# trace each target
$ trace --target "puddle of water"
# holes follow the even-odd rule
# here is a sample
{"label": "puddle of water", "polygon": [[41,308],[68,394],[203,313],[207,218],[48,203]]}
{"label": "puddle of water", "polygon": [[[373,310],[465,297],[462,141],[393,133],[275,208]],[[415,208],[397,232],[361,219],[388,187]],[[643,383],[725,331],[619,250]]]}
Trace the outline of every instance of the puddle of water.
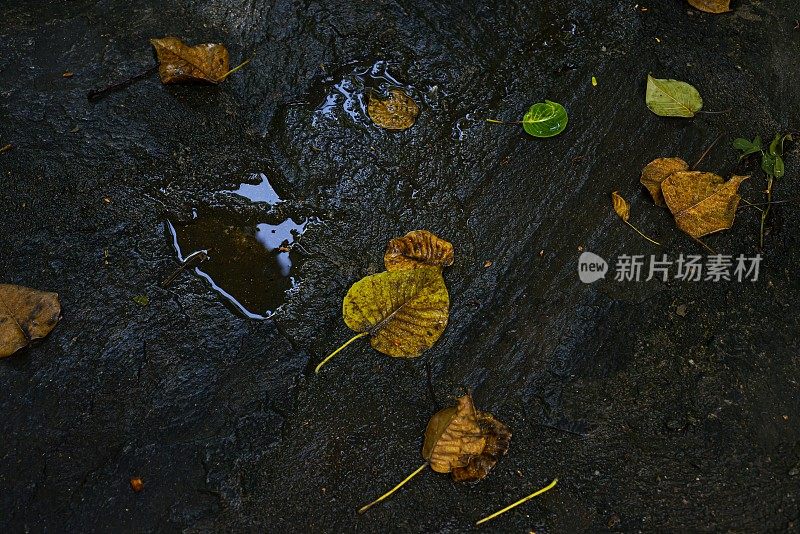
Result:
{"label": "puddle of water", "polygon": [[174,246],[180,260],[198,250],[207,250],[210,258],[194,269],[196,273],[208,281],[214,291],[220,294],[229,305],[250,318],[263,319],[270,317],[285,300],[285,293],[297,287],[297,281],[293,274],[298,270],[299,254],[291,246],[306,229],[307,219],[299,223],[290,218],[276,225],[264,223],[250,224],[231,215],[199,213],[190,223],[178,225],[167,222]]}
{"label": "puddle of water", "polygon": [[371,124],[366,111],[367,95],[371,90],[387,97],[389,89],[398,88],[403,90],[419,103],[423,99],[427,104],[438,103],[439,95],[439,86],[428,87],[424,95],[419,95],[413,85],[403,84],[389,72],[389,66],[387,61],[381,60],[368,67],[355,67],[339,81],[333,84],[335,77],[328,77],[321,81],[326,87],[330,87],[324,97],[323,102],[315,111],[312,118],[312,126],[318,127],[322,120],[336,120],[341,110],[349,119],[358,124],[366,125]]}
{"label": "puddle of water", "polygon": [[253,184],[246,182],[240,184],[239,188],[225,192],[237,195],[248,199],[253,202],[265,202],[271,204],[277,204],[283,201],[271,185],[266,175],[262,173],[252,175],[252,179],[259,179],[259,184]]}

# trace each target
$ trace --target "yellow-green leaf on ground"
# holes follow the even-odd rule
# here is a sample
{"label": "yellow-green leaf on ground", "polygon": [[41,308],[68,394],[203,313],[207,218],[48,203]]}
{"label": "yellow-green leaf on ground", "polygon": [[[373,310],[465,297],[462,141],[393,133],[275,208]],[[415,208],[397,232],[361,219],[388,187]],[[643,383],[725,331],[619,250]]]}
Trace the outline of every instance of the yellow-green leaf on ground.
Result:
{"label": "yellow-green leaf on ground", "polygon": [[416,268],[430,266],[437,266],[442,267],[452,265],[454,260],[453,247],[451,243],[440,238],[426,230],[413,230],[402,237],[390,239],[384,257],[385,268],[389,271]]}
{"label": "yellow-green leaf on ground", "polygon": [[665,204],[661,187],[662,182],[670,175],[676,172],[689,170],[688,164],[680,158],[673,157],[671,158],[658,158],[649,163],[643,170],[640,181],[649,191],[654,201],[658,205],[663,205]]}
{"label": "yellow-green leaf on ground", "polygon": [[222,82],[230,72],[228,52],[224,45],[217,43],[206,43],[193,46],[189,46],[176,37],[152,38],[150,41],[156,51],[159,63],[159,75],[163,84],[202,81],[216,84]]}
{"label": "yellow-green leaf on ground", "polygon": [[375,124],[385,129],[392,130],[404,130],[410,128],[415,122],[416,118],[419,113],[419,108],[415,101],[401,89],[390,89],[388,98],[382,98],[373,93],[369,95],[367,110],[369,116]]}
{"label": "yellow-green leaf on ground", "polygon": [[630,212],[630,204],[615,190],[612,194],[612,203],[614,210],[619,217],[625,222],[629,222]]}
{"label": "yellow-green leaf on ground", "polygon": [[369,332],[372,347],[385,354],[395,357],[416,357],[435,343],[446,327],[449,313],[449,295],[439,268],[427,267],[416,269],[384,272],[368,276],[353,284],[343,301],[343,314],[346,326],[359,333]]}
{"label": "yellow-green leaf on ground", "polygon": [[697,90],[691,84],[673,79],[658,79],[648,74],[646,93],[646,103],[650,110],[659,116],[678,117],[693,117],[703,106],[702,98]]}
{"label": "yellow-green leaf on ground", "polygon": [[721,176],[715,174],[695,171],[674,172],[662,182],[662,190],[667,205],[672,213],[679,228],[694,238],[698,238],[719,231],[728,229],[732,226],[740,198],[738,191],[740,184],[750,176],[734,176],[726,183]]}
{"label": "yellow-green leaf on ground", "polygon": [[730,6],[730,0],[688,0],[688,3],[697,9],[709,13],[717,14],[731,11]]}
{"label": "yellow-green leaf on ground", "polygon": [[0,358],[9,356],[28,345],[32,341],[47,336],[60,320],[61,307],[57,293],[40,291],[22,286],[6,284],[0,284]]}

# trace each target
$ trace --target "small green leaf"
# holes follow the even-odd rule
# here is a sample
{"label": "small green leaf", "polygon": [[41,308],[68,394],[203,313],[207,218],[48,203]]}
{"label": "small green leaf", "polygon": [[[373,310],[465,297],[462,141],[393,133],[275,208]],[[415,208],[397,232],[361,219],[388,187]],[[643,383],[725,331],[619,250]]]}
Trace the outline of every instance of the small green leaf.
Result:
{"label": "small green leaf", "polygon": [[148,305],[149,303],[149,298],[145,295],[140,295],[132,297],[134,298],[131,299],[136,303],[143,307]]}
{"label": "small green leaf", "polygon": [[784,149],[784,142],[787,140],[792,141],[793,139],[791,133],[780,137],[780,134],[776,134],[775,138],[770,145],[770,154],[774,156],[782,156]]}
{"label": "small green leaf", "polygon": [[783,158],[779,155],[775,156],[774,171],[774,175],[776,178],[780,178],[784,176],[784,171],[785,173]]}
{"label": "small green leaf", "polygon": [[734,148],[741,151],[740,160],[750,155],[762,151],[762,142],[760,137],[756,136],[752,142],[743,138],[738,138],[734,140],[733,145]]}
{"label": "small green leaf", "polygon": [[545,99],[545,102],[533,104],[525,114],[522,121],[524,130],[532,136],[542,138],[552,137],[562,132],[566,127],[568,120],[568,116],[564,107],[557,103]]}
{"label": "small green leaf", "polygon": [[702,98],[697,90],[691,85],[685,82],[671,79],[657,79],[648,74],[646,93],[646,103],[650,110],[659,116],[680,117],[692,118],[703,106]]}
{"label": "small green leaf", "polygon": [[763,171],[767,174],[771,176],[775,176],[776,157],[769,153],[764,153],[762,157],[761,166]]}

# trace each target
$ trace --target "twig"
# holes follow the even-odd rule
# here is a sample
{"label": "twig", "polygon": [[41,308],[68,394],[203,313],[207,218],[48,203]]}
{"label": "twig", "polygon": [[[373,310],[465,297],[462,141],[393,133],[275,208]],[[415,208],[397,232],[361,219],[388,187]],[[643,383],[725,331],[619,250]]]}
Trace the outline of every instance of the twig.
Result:
{"label": "twig", "polygon": [[691,169],[694,170],[699,164],[708,154],[711,150],[723,136],[723,134],[719,134],[715,139],[703,153],[699,159],[692,165]]}
{"label": "twig", "polygon": [[10,143],[8,143],[0,148],[0,154],[10,151],[13,147],[14,146]]}
{"label": "twig", "polygon": [[761,204],[754,204],[750,202],[746,199],[742,197],[739,198],[748,206],[744,206],[747,207],[753,207],[759,211],[763,211],[762,209],[757,206]]}
{"label": "twig", "polygon": [[90,101],[95,101],[109,93],[117,91],[126,88],[134,83],[144,79],[158,70],[158,65],[154,65],[136,75],[127,79],[98,90],[92,90],[87,93],[87,99]]}

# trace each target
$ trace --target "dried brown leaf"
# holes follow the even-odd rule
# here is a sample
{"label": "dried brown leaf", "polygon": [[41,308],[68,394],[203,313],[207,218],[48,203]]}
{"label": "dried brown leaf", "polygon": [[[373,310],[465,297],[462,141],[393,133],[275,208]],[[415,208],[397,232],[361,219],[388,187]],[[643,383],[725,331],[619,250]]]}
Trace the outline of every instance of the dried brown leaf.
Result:
{"label": "dried brown leaf", "polygon": [[388,98],[381,98],[372,93],[369,96],[367,110],[370,117],[375,124],[383,128],[391,130],[404,130],[410,128],[415,122],[416,118],[419,113],[419,108],[412,98],[403,91],[399,89],[390,89]]}
{"label": "dried brown leaf", "polygon": [[616,191],[611,193],[612,199],[613,208],[616,213],[624,222],[628,222],[630,215],[630,204]]}
{"label": "dried brown leaf", "polygon": [[722,230],[729,229],[733,224],[740,197],[737,192],[740,184],[750,176],[734,176],[727,182],[717,174],[694,171],[675,172],[662,182],[662,191],[667,205],[675,218],[677,226],[692,237],[697,238]]}
{"label": "dried brown leaf", "polygon": [[28,345],[31,341],[45,337],[56,325],[60,319],[61,310],[58,295],[54,293],[40,291],[16,285],[0,284],[0,358],[9,356]]}
{"label": "dried brown leaf", "polygon": [[442,267],[452,265],[454,260],[453,244],[440,238],[426,230],[413,230],[402,237],[390,239],[384,257],[385,268],[389,271],[434,266]]}
{"label": "dried brown leaf", "polygon": [[490,414],[475,409],[471,396],[467,394],[459,398],[457,406],[446,408],[436,413],[431,419],[426,430],[422,454],[435,472],[450,473],[455,481],[475,481],[484,478],[502,455],[507,451],[511,436],[510,430]]}
{"label": "dried brown leaf", "polygon": [[679,158],[658,158],[649,163],[643,170],[640,181],[649,191],[654,201],[658,205],[664,205],[665,203],[661,189],[661,185],[664,179],[675,172],[684,171],[688,170],[688,164],[683,160]]}
{"label": "dried brown leaf", "polygon": [[688,0],[688,3],[697,9],[709,13],[718,14],[731,11],[730,6],[730,0]]}
{"label": "dried brown leaf", "polygon": [[224,45],[216,43],[206,43],[193,46],[189,46],[176,37],[159,38],[149,40],[155,49],[159,62],[159,73],[162,83],[166,84],[203,81],[216,84],[222,82],[229,73],[229,54]]}

